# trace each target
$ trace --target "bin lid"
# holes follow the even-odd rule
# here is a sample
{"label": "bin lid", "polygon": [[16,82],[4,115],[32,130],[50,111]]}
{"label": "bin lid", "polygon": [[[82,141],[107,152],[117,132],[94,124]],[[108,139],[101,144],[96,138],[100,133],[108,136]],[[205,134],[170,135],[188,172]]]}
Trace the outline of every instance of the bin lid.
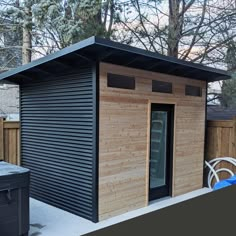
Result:
{"label": "bin lid", "polygon": [[29,169],[15,165],[2,161],[0,161],[0,177],[5,176],[21,174],[28,172],[29,172]]}

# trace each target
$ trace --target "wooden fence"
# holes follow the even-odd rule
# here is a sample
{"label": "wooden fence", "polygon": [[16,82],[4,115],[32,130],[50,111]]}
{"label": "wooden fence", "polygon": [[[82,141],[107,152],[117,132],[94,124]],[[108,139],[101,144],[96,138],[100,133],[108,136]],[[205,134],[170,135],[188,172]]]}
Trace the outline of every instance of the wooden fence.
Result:
{"label": "wooden fence", "polygon": [[[207,124],[206,154],[206,160],[210,160],[217,157],[223,157],[228,156],[236,158],[236,117],[234,120],[216,121],[208,121]],[[0,117],[0,159],[11,163],[19,165],[20,163],[20,139],[19,130],[20,124],[19,122],[5,121]],[[236,174],[236,169],[231,164],[223,163],[218,167],[226,167],[232,169]],[[227,172],[220,175],[221,178],[227,178]]]}
{"label": "wooden fence", "polygon": [[20,126],[19,122],[11,121],[4,121],[1,117],[0,120],[0,160],[3,160],[10,163],[19,165],[20,163],[20,143],[19,126]]}
{"label": "wooden fence", "polygon": [[[208,161],[217,157],[232,157],[236,158],[236,119],[232,119],[234,120],[214,121],[208,121],[207,124],[207,130],[206,151],[206,160],[209,160]],[[229,168],[235,173],[236,173],[236,169],[233,165],[224,162],[218,166],[218,168],[222,168],[224,167]],[[220,174],[220,178],[223,179],[228,177],[230,176],[226,173],[224,172]]]}

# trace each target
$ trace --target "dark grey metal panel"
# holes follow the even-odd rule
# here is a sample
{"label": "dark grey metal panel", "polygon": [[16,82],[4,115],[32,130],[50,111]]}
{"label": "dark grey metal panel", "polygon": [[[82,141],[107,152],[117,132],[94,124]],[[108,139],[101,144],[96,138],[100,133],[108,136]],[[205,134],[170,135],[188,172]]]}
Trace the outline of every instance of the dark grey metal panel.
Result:
{"label": "dark grey metal panel", "polygon": [[97,221],[97,215],[96,194],[96,165],[96,113],[96,104],[94,100],[96,96],[96,81],[94,68],[92,65],[85,68],[79,69],[75,74],[53,77],[21,84],[21,102],[20,106],[21,112],[21,147],[22,165],[31,170],[31,196],[37,199],[93,221]]}

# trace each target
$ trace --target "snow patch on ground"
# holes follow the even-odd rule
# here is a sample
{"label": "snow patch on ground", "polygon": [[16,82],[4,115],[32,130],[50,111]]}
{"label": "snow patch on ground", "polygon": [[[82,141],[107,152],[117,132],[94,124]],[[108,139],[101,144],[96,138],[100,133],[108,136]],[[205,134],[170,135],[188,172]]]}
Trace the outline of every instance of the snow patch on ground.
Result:
{"label": "snow patch on ground", "polygon": [[34,199],[30,199],[30,229],[29,236],[77,236],[103,228],[147,213],[152,212],[165,207],[187,200],[201,195],[209,193],[211,190],[207,188],[203,188],[177,197],[160,199],[149,204],[149,206],[132,211],[126,213],[100,222],[98,223],[94,223],[90,221],[70,213],[39,201]]}

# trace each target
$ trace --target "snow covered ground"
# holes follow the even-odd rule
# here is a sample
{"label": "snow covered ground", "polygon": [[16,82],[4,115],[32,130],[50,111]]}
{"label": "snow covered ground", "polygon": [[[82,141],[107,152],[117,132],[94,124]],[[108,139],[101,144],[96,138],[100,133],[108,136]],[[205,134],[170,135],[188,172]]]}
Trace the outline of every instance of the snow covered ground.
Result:
{"label": "snow covered ground", "polygon": [[207,188],[203,188],[177,197],[161,199],[151,203],[149,206],[123,214],[122,215],[105,220],[98,223],[94,223],[92,222],[72,214],[34,199],[30,199],[30,229],[29,236],[77,236],[103,228],[112,225],[141,215],[147,213],[178,203],[210,192],[211,190]]}

